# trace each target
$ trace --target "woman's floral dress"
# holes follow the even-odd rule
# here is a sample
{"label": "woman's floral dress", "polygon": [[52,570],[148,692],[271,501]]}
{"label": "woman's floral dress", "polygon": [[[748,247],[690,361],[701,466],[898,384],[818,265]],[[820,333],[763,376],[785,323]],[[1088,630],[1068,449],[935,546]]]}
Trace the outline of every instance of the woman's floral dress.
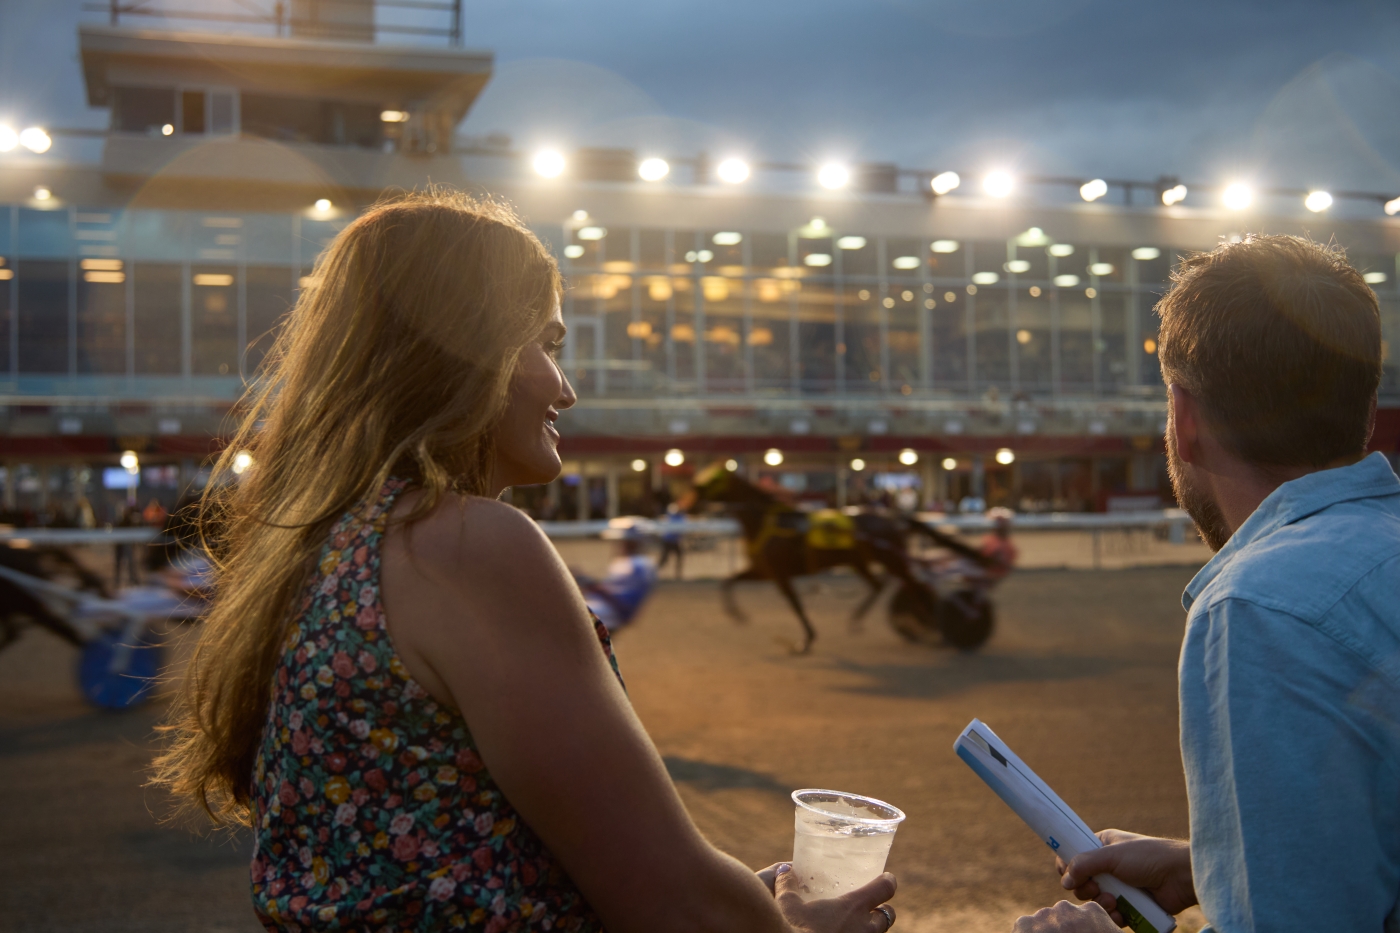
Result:
{"label": "woman's floral dress", "polygon": [[[386,484],[369,511],[346,514],[333,529],[288,635],[255,772],[255,847],[250,876],[255,909],[267,930],[342,930],[599,931],[601,922],[539,838],[508,803],[479,756],[467,723],[458,712],[441,707],[409,674],[390,644],[379,594],[380,547],[389,510],[406,483],[395,479]],[[617,671],[606,629],[594,620],[603,649]]]}

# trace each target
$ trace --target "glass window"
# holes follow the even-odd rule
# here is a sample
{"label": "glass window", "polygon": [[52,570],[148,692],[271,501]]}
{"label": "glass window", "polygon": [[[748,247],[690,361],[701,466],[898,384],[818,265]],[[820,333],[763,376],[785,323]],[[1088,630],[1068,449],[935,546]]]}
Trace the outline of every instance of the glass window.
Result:
{"label": "glass window", "polygon": [[1132,260],[1129,250],[1117,247],[1097,247],[1092,254],[1092,258],[1083,273],[1097,280],[1099,288],[1125,284],[1127,267]]}
{"label": "glass window", "polygon": [[603,260],[603,241],[608,233],[606,228],[591,224],[569,230],[565,250],[565,268],[574,270],[599,268]]}
{"label": "glass window", "polygon": [[104,267],[80,270],[77,286],[78,316],[77,368],[79,373],[106,374],[122,374],[126,372],[126,354],[127,288],[123,263],[118,260],[93,262],[89,260],[81,264]]}
{"label": "glass window", "polygon": [[[720,276],[707,276],[702,279],[702,291],[705,302],[705,314],[706,390],[712,392],[740,392],[746,388],[746,371],[743,344],[745,333],[744,319],[745,283],[743,279]],[[727,262],[721,269],[731,267]]]}
{"label": "glass window", "polygon": [[175,92],[173,88],[111,87],[112,125],[116,131],[159,135],[165,125],[173,126],[175,122]]}
{"label": "glass window", "polygon": [[987,387],[995,386],[1002,391],[1008,390],[1011,379],[1010,364],[1009,303],[1007,291],[1000,287],[980,287],[975,297],[976,380],[980,386]]}
{"label": "glass window", "polygon": [[881,350],[882,292],[873,284],[848,284],[843,291],[844,380],[846,391],[854,393],[880,392],[884,379]]}
{"label": "glass window", "polygon": [[205,104],[206,92],[202,90],[187,90],[180,93],[181,115],[181,132],[187,134],[202,134],[206,133]]}
{"label": "glass window", "polygon": [[949,278],[966,279],[967,252],[960,241],[943,238],[930,241],[927,245],[927,264],[932,276],[945,279]]}
{"label": "glass window", "polygon": [[[1120,292],[1108,292],[1098,295],[1098,304],[1100,343],[1099,377],[1101,391],[1118,392],[1128,381],[1127,353],[1131,351],[1126,345],[1127,319],[1135,305],[1131,295]],[[1153,357],[1148,356],[1148,365],[1142,366],[1142,375],[1146,381],[1153,381],[1150,373]],[[1155,328],[1151,329],[1139,339],[1155,336]],[[1136,352],[1143,352],[1144,347],[1138,347]],[[1155,341],[1151,346],[1155,349]]]}
{"label": "glass window", "polygon": [[[11,357],[10,353],[11,313],[11,297],[14,286],[14,270],[11,265],[9,256],[0,256],[0,374],[10,375]],[[3,212],[0,212],[0,223],[6,219]]]}
{"label": "glass window", "polygon": [[[1136,310],[1139,322],[1139,346],[1134,348],[1124,347],[1125,356],[1129,352],[1139,354],[1139,385],[1163,385],[1159,359],[1157,355],[1158,331],[1160,322],[1155,309],[1160,296],[1151,293],[1141,292],[1136,297]],[[1134,307],[1130,304],[1129,311]]]}
{"label": "glass window", "polygon": [[851,234],[837,237],[836,242],[842,274],[849,277],[874,277],[878,275],[878,246],[876,237]]}
{"label": "glass window", "polygon": [[61,210],[48,211],[21,209],[19,213],[19,237],[17,252],[22,257],[53,259],[66,258],[71,254],[71,238],[68,212]]}
{"label": "glass window", "polygon": [[885,383],[890,391],[910,394],[921,382],[921,367],[920,310],[926,295],[919,284],[909,282],[889,285],[887,296],[893,306],[887,308],[888,372]]}
{"label": "glass window", "polygon": [[1171,249],[1147,246],[1136,248],[1128,253],[1136,266],[1138,281],[1144,284],[1168,283],[1177,252]]}
{"label": "glass window", "polygon": [[1396,363],[1396,351],[1400,347],[1400,319],[1400,301],[1391,298],[1381,299],[1380,305],[1382,334],[1382,349],[1383,369],[1381,393],[1400,391],[1400,368]]}
{"label": "glass window", "polygon": [[1039,287],[1018,289],[1017,298],[1014,336],[1017,354],[1019,384],[1031,392],[1047,392],[1052,386],[1051,319],[1051,303],[1049,295]]}
{"label": "glass window", "polygon": [[[1008,260],[1008,251],[1007,244],[1003,242],[980,242],[973,245],[972,249],[974,274],[980,274],[984,276],[995,275],[993,282],[1006,278],[1007,273],[1004,267]],[[979,281],[979,287],[989,282]]]}
{"label": "glass window", "polygon": [[934,297],[937,305],[931,312],[933,363],[933,377],[935,387],[947,390],[966,390],[968,375],[968,321],[969,298],[962,288],[945,288],[941,290],[936,287]]}
{"label": "glass window", "polygon": [[[767,277],[754,280],[751,313],[752,322],[748,342],[753,355],[754,381],[758,388],[790,388],[790,316],[789,296],[799,285],[793,278]],[[759,260],[755,254],[755,265]]]}
{"label": "glass window", "polygon": [[329,142],[323,103],[319,101],[303,98],[243,93],[240,102],[242,132],[254,136],[287,142]]}
{"label": "glass window", "polygon": [[638,233],[639,261],[642,267],[647,269],[664,270],[669,266],[670,260],[666,243],[666,230],[640,229]]}
{"label": "glass window", "polygon": [[61,374],[68,372],[68,322],[69,266],[68,261],[24,260],[17,269],[19,300],[18,313],[19,335],[19,364],[21,373]]}
{"label": "glass window", "polygon": [[[667,338],[670,326],[670,304],[674,291],[670,277],[665,275],[647,275],[640,278],[639,288],[640,320],[631,326],[630,333],[641,360],[650,364],[652,385],[669,390],[669,352],[672,345]],[[642,243],[645,248],[647,231],[642,231]]]}
{"label": "glass window", "polygon": [[744,246],[744,234],[738,230],[709,231],[703,235],[701,249],[710,255],[710,259],[706,260],[707,271],[728,277],[741,276],[745,273]]}
{"label": "glass window", "polygon": [[926,248],[920,239],[889,237],[885,241],[886,262],[885,274],[892,278],[918,280],[924,267],[933,254]]}
{"label": "glass window", "polygon": [[697,367],[697,358],[703,351],[703,345],[697,331],[696,300],[696,280],[689,277],[674,276],[671,281],[673,293],[672,298],[674,310],[670,330],[670,335],[673,346],[675,389],[680,392],[689,393],[696,391]]}
{"label": "glass window", "polygon": [[239,354],[236,267],[196,266],[192,270],[191,321],[192,372],[201,375],[237,375]]}
{"label": "glass window", "polygon": [[[621,365],[605,372],[607,391],[640,388],[637,371],[626,368],[631,366],[634,358],[633,317],[635,279],[633,275],[620,271],[610,271],[599,277],[602,281],[598,287],[599,294],[596,306],[603,319],[605,360]],[[632,269],[632,263],[614,259],[606,264],[609,269],[619,268]]]}
{"label": "glass window", "polygon": [[249,265],[245,270],[246,306],[246,335],[247,343],[241,373],[247,377],[257,372],[275,339],[275,330],[295,301],[294,270],[287,266]]}
{"label": "glass window", "polygon": [[1060,288],[1054,290],[1059,313],[1061,372],[1061,391],[1072,393],[1085,393],[1093,390],[1095,361],[1093,312],[1091,302],[1081,288]]}
{"label": "glass window", "polygon": [[837,353],[836,305],[834,284],[828,278],[811,278],[800,281],[800,288],[797,293],[798,349],[799,380],[803,391],[826,393],[836,389]]}
{"label": "glass window", "polygon": [[751,259],[755,274],[770,274],[779,273],[790,268],[788,236],[781,234],[756,233],[752,235]]}
{"label": "glass window", "polygon": [[130,273],[134,277],[135,371],[139,374],[180,374],[182,370],[181,352],[182,336],[182,269],[180,265],[155,263],[134,263]]}
{"label": "glass window", "polygon": [[1043,283],[1049,280],[1049,256],[1044,247],[1026,247],[1013,244],[1009,248],[1009,258],[1004,267],[1009,275],[1015,274],[1018,283]]}

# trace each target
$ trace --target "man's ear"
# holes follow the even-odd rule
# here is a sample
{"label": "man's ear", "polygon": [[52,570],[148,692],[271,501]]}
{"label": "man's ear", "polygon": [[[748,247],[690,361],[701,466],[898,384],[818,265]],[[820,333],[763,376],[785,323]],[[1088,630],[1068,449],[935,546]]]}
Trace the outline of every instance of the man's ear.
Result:
{"label": "man's ear", "polygon": [[1170,416],[1168,430],[1174,432],[1174,440],[1178,458],[1187,463],[1195,463],[1198,457],[1200,434],[1200,416],[1198,404],[1189,391],[1179,383],[1173,383],[1168,386]]}

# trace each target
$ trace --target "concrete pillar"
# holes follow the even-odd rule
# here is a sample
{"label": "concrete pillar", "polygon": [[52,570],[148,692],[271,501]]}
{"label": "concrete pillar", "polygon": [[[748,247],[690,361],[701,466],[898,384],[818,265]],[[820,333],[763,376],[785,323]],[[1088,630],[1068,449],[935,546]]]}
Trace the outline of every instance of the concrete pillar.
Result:
{"label": "concrete pillar", "polygon": [[611,462],[607,465],[605,474],[606,490],[606,517],[610,520],[616,518],[620,513],[619,476],[619,468],[617,464]]}

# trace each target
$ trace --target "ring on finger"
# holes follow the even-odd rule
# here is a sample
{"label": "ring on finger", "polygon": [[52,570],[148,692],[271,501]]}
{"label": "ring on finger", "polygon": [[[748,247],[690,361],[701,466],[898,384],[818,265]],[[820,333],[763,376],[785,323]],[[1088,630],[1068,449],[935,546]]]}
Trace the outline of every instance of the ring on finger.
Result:
{"label": "ring on finger", "polygon": [[887,904],[883,904],[874,909],[882,914],[887,919],[887,931],[893,924],[895,919],[893,909]]}

